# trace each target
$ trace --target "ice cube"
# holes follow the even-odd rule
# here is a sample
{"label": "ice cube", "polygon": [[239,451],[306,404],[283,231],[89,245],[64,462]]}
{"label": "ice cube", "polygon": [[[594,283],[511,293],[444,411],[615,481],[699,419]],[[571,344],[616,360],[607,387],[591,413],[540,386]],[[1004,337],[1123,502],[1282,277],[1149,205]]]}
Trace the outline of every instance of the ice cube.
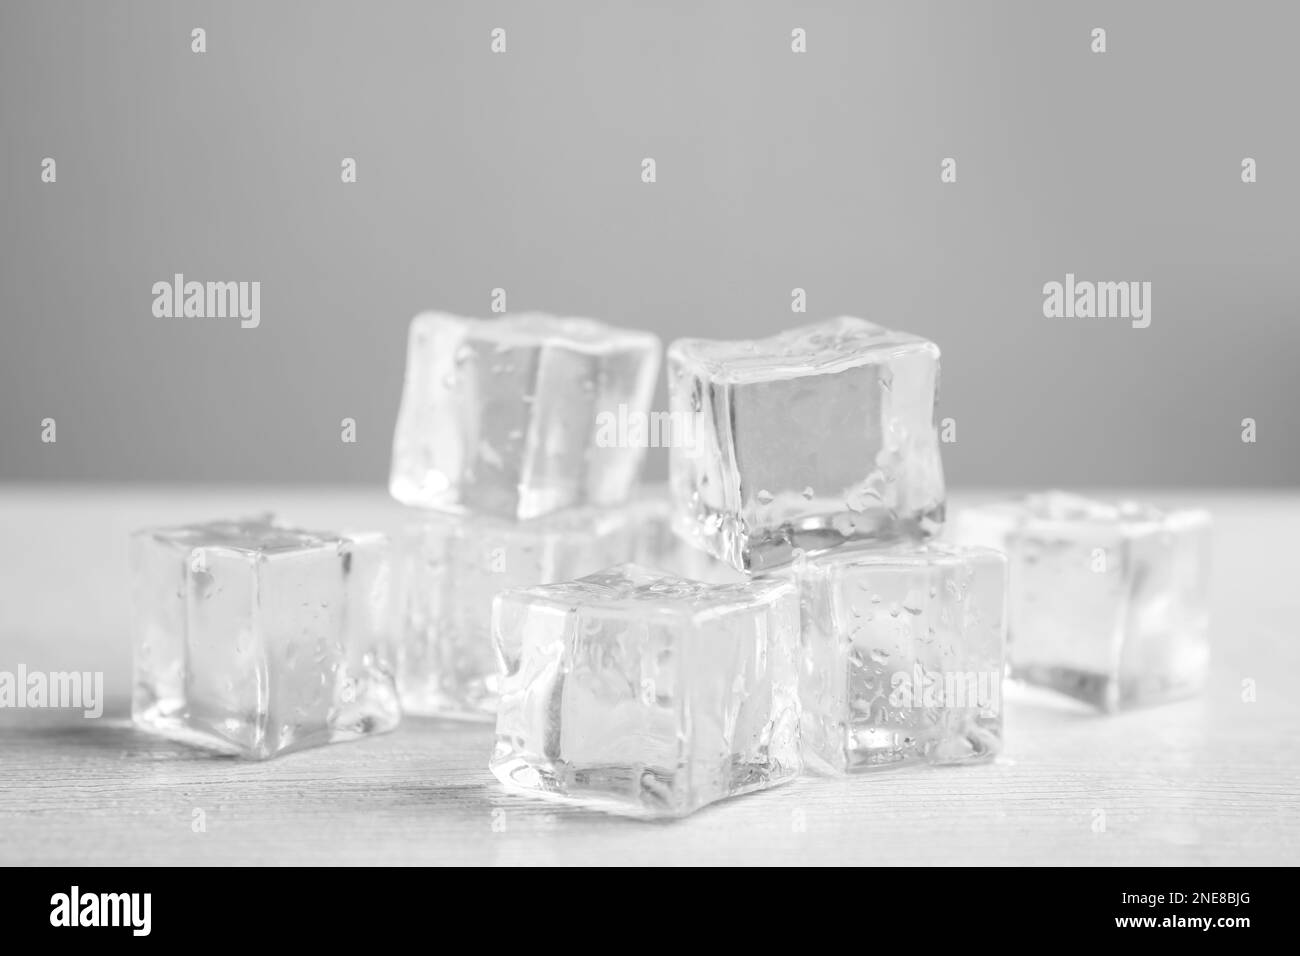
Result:
{"label": "ice cube", "polygon": [[675,442],[670,449],[670,473],[679,529],[717,557],[742,570],[758,572],[788,563],[796,549],[810,555],[852,541],[928,537],[942,524],[945,498],[935,413],[940,351],[931,341],[846,316],[755,341],[677,340],[669,349],[669,383],[672,413],[692,426],[682,429],[691,441]]}
{"label": "ice cube", "polygon": [[525,314],[482,320],[426,312],[411,322],[404,390],[395,433],[390,487],[393,496],[403,503],[457,513],[479,513],[523,521],[577,505],[610,506],[624,503],[633,490],[647,447],[619,423],[643,421],[651,401],[659,365],[660,341],[651,333],[614,328],[592,320]]}
{"label": "ice cube", "polygon": [[135,532],[131,541],[135,604],[133,720],[143,728],[197,746],[260,760],[288,751],[393,729],[400,717],[391,664],[390,574],[386,538],[373,534],[345,536],[286,528],[265,517]]}
{"label": "ice cube", "polygon": [[507,787],[638,816],[682,816],[708,803],[784,782],[799,773],[797,669],[799,607],[796,589],[790,581],[777,579],[713,586],[626,564],[576,581],[501,593],[494,604],[493,631],[505,668],[492,771]]}
{"label": "ice cube", "polygon": [[1009,657],[1012,675],[1034,685],[1052,688],[1107,712],[1194,695],[1203,684],[1208,664],[1208,587],[1211,521],[1205,510],[1188,509],[1165,512],[1137,501],[1104,502],[1056,491],[959,511],[951,527],[952,539],[996,547],[1008,553],[1010,574]]}
{"label": "ice cube", "polygon": [[987,548],[959,548],[940,542],[847,548],[795,564],[793,575],[800,581],[803,606],[803,653],[800,683],[804,756],[810,766],[831,773],[868,771],[912,763],[966,763],[990,759],[1000,750],[1003,722],[1001,688],[1005,636],[1006,564],[1004,556]]}
{"label": "ice cube", "polygon": [[652,499],[609,509],[579,508],[524,522],[513,522],[486,516],[458,516],[429,511],[407,528],[398,554],[403,621],[398,650],[398,684],[406,713],[485,721],[495,720],[499,676],[490,630],[492,599],[501,590],[568,580],[637,558],[657,548],[656,530],[667,507]]}

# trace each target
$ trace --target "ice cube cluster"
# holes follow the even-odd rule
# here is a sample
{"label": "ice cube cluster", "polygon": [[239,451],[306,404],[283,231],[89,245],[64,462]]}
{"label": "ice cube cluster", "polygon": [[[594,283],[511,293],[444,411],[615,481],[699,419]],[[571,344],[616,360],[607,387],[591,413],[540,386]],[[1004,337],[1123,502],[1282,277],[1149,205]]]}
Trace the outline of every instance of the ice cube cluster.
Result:
{"label": "ice cube cluster", "polygon": [[[963,511],[949,527],[936,414],[940,349],[928,340],[847,316],[750,341],[677,340],[668,349],[669,414],[650,411],[662,351],[657,337],[588,320],[526,314],[482,320],[429,313],[412,320],[390,491],[411,513],[398,540],[297,531],[266,518],[138,533],[133,540],[137,611],[135,720],[143,727],[189,742],[254,758],[392,728],[402,712],[496,723],[490,770],[511,790],[642,817],[676,817],[730,797],[782,784],[805,771],[833,775],[990,761],[1002,748],[1004,673],[1111,710],[1192,694],[1205,673],[1208,516],[1050,493]],[[671,423],[668,488],[642,488],[641,469],[657,415]]]}
{"label": "ice cube cluster", "polygon": [[602,428],[608,416],[638,419],[649,412],[663,347],[654,334],[617,328],[597,321],[529,313],[484,320],[427,312],[411,321],[405,383],[395,434],[390,486],[393,497],[412,507],[414,516],[398,544],[398,600],[402,638],[397,647],[398,683],[405,712],[447,718],[495,721],[500,677],[490,631],[492,600],[498,591],[572,579],[636,559],[651,504],[635,500],[646,447],[617,441],[617,429]]}
{"label": "ice cube cluster", "polygon": [[670,444],[670,483],[663,512],[644,519],[640,566],[619,566],[569,581],[506,591],[496,597],[491,630],[501,662],[494,772],[508,787],[639,815],[676,816],[705,804],[784,782],[809,766],[828,773],[987,760],[1000,749],[1006,562],[999,552],[932,542],[943,522],[945,499],[935,415],[940,353],[934,343],[854,318],[840,318],[753,342],[677,341],[668,351],[672,420],[689,440]]}

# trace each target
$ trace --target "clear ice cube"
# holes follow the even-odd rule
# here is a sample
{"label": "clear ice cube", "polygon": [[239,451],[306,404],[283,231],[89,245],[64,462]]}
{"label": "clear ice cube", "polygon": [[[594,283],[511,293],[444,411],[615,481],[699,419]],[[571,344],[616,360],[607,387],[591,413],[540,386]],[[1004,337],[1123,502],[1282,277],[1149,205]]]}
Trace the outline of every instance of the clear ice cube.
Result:
{"label": "clear ice cube", "polygon": [[645,417],[653,395],[661,347],[653,333],[618,329],[592,320],[525,314],[482,320],[425,312],[411,322],[403,396],[395,433],[390,486],[393,496],[403,503],[458,513],[479,513],[523,521],[577,505],[611,506],[623,503],[632,491],[645,455],[645,442],[632,441],[617,424]]}
{"label": "clear ice cube", "polygon": [[282,527],[267,516],[256,519],[137,531],[131,538],[135,612],[133,718],[140,727],[190,744],[255,759],[392,729],[400,718],[391,662],[391,606],[387,541],[382,535],[341,536]]}
{"label": "clear ice cube", "polygon": [[638,816],[681,816],[711,802],[785,782],[799,773],[797,669],[799,609],[794,583],[776,579],[718,586],[674,577],[627,564],[576,581],[501,593],[494,607],[493,632],[505,669],[491,771],[510,788]]}
{"label": "clear ice cube", "polygon": [[1001,689],[1005,637],[1006,563],[1002,554],[987,548],[960,548],[935,542],[874,548],[847,548],[795,563],[792,573],[800,582],[803,607],[801,681],[803,755],[811,768],[839,774],[884,769],[911,763],[967,763],[990,759],[1000,750],[1003,719]]}
{"label": "clear ice cube", "polygon": [[1211,540],[1211,517],[1199,508],[1166,512],[1138,502],[1104,502],[1056,491],[959,511],[949,531],[954,540],[984,544],[1007,552],[1010,568],[1009,655],[1012,677],[1064,693],[1107,712],[1191,696],[1203,685],[1208,665],[1208,586]]}
{"label": "clear ice cube", "polygon": [[666,506],[649,500],[609,509],[574,509],[524,522],[512,522],[487,516],[458,516],[429,511],[406,529],[398,554],[401,583],[402,628],[398,648],[398,683],[405,713],[491,722],[495,718],[499,675],[490,629],[492,600],[499,591],[572,579],[632,560],[656,547],[656,529]]}
{"label": "clear ice cube", "polygon": [[924,537],[936,532],[943,519],[945,495],[935,414],[940,350],[927,340],[847,316],[753,341],[677,340],[669,349],[669,380],[672,414],[692,423],[689,442],[674,443],[670,451],[670,477],[680,530],[715,556],[742,570],[758,572],[788,563],[797,549],[811,555],[848,542]]}

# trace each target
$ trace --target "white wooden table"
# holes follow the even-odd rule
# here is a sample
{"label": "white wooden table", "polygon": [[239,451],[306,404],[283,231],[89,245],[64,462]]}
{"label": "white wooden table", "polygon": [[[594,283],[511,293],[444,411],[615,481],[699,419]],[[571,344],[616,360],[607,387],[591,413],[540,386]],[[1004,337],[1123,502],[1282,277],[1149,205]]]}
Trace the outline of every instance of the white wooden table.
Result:
{"label": "white wooden table", "polygon": [[[1213,677],[1200,700],[1106,718],[1049,697],[1017,695],[1008,702],[1006,755],[988,767],[904,771],[843,780],[805,778],[780,789],[733,800],[669,825],[637,822],[507,795],[485,769],[491,729],[410,719],[394,734],[256,763],[209,757],[136,733],[126,720],[130,680],[126,535],[134,527],[235,515],[272,508],[305,525],[393,528],[404,515],[379,492],[308,490],[0,489],[0,670],[103,671],[108,705],[100,720],[67,711],[0,709],[0,864],[237,864],[268,863],[645,864],[784,863],[893,865],[943,863],[1074,864],[1297,864],[1300,860],[1300,586],[1296,581],[1300,495],[1144,496],[1157,501],[1197,500],[1210,506],[1216,518]],[[1243,680],[1255,680],[1256,702],[1243,702]]]}

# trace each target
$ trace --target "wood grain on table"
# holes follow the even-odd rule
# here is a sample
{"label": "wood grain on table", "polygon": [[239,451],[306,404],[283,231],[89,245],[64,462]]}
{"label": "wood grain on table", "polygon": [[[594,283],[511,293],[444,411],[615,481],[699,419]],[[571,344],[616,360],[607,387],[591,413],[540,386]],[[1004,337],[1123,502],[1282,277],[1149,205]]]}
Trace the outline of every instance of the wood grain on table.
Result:
{"label": "wood grain on table", "polygon": [[[0,490],[0,670],[103,671],[107,706],[102,719],[84,719],[79,712],[0,708],[0,864],[970,864],[1295,864],[1300,861],[1300,601],[1292,542],[1300,537],[1300,495],[1176,495],[1142,494],[1157,503],[1203,502],[1216,516],[1212,679],[1203,697],[1108,718],[1037,692],[1009,693],[1004,756],[990,766],[909,770],[837,780],[808,777],[778,789],[728,801],[671,824],[639,822],[506,794],[486,770],[492,728],[409,718],[396,733],[256,763],[210,757],[137,732],[126,719],[130,682],[129,595],[125,537],[134,528],[273,510],[308,526],[397,528],[406,515],[379,492],[319,489],[207,490],[8,487]],[[1255,681],[1255,702],[1243,701],[1244,680]]]}

